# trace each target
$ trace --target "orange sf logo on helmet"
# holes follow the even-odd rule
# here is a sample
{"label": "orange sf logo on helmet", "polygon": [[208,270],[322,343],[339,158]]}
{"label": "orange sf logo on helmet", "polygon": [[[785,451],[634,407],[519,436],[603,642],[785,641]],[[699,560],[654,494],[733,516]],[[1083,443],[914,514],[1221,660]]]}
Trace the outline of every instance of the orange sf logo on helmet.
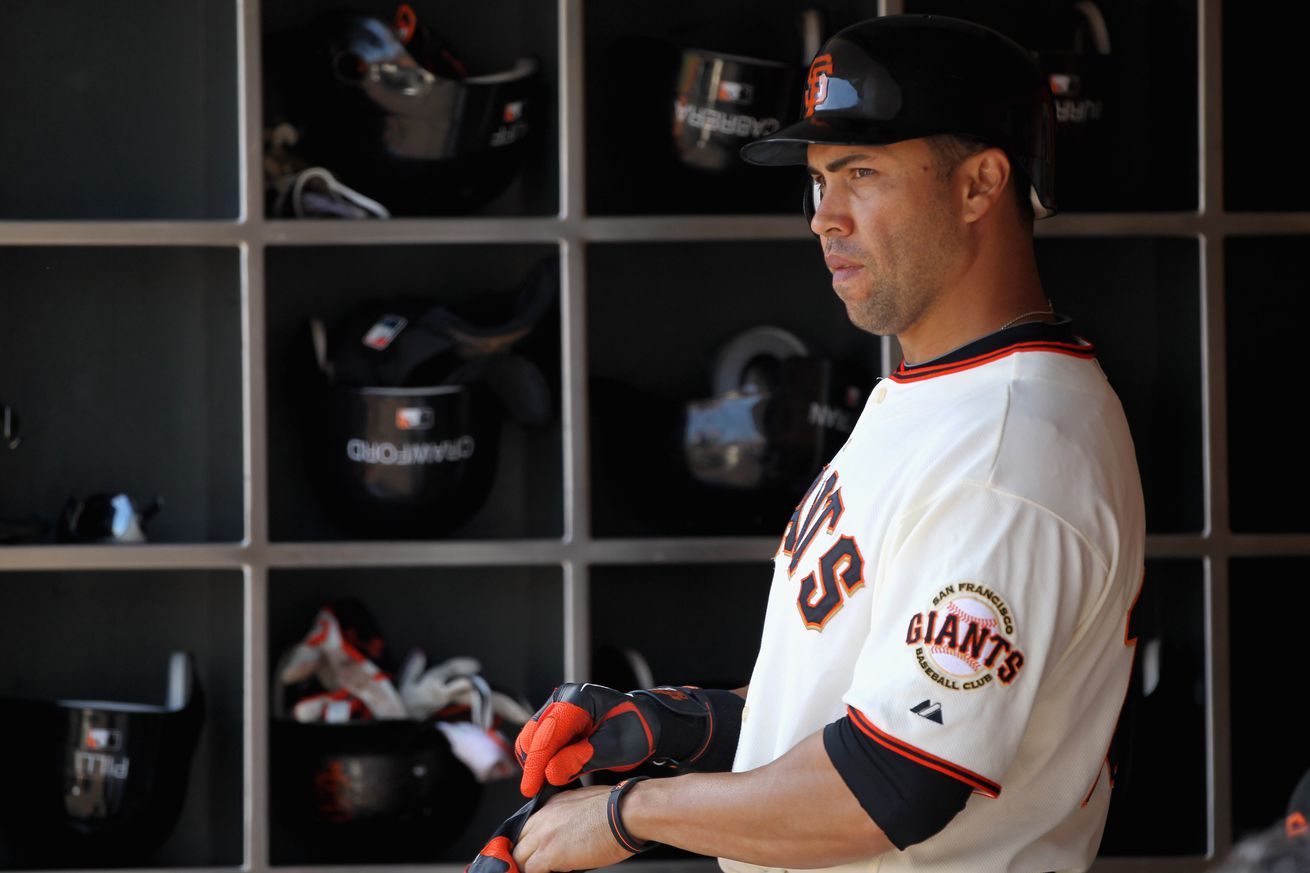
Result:
{"label": "orange sf logo on helmet", "polygon": [[826,100],[828,88],[828,78],[833,72],[832,54],[825,54],[814,57],[807,80],[807,88],[805,98],[806,118],[811,117],[817,107]]}

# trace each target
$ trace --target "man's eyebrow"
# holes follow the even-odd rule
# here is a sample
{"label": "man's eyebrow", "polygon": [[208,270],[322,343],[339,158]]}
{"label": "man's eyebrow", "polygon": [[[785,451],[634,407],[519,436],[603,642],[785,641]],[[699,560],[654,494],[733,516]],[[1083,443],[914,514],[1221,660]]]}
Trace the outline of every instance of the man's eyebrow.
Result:
{"label": "man's eyebrow", "polygon": [[[835,172],[852,162],[863,159],[873,159],[877,156],[870,152],[859,152],[838,158],[831,162],[825,167],[825,171],[829,173]],[[819,171],[813,166],[808,164],[806,171],[812,175]]]}

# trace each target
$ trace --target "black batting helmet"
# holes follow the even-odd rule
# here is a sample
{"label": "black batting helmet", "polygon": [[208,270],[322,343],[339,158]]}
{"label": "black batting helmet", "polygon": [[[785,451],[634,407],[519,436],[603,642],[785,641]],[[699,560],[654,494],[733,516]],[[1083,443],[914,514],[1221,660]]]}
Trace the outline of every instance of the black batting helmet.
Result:
{"label": "black batting helmet", "polygon": [[805,164],[808,145],[882,145],[925,136],[952,134],[981,140],[1005,150],[1021,179],[1029,184],[1036,218],[1054,215],[1054,116],[1050,88],[1030,53],[1004,35],[975,23],[937,15],[907,14],[881,17],[854,24],[831,37],[813,58],[806,84],[802,120],[778,132],[745,145],[740,152],[747,162],[762,165]]}

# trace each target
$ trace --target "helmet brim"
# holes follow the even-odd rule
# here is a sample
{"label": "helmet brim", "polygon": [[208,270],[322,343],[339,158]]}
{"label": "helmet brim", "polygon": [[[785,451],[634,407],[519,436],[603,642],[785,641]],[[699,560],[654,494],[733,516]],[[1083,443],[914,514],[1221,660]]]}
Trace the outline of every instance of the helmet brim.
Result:
{"label": "helmet brim", "polygon": [[739,152],[743,160],[755,165],[770,166],[804,165],[808,163],[807,150],[809,145],[884,145],[931,134],[936,131],[908,131],[903,127],[883,126],[865,119],[828,118],[820,121],[810,118],[801,121],[764,138],[745,144]]}

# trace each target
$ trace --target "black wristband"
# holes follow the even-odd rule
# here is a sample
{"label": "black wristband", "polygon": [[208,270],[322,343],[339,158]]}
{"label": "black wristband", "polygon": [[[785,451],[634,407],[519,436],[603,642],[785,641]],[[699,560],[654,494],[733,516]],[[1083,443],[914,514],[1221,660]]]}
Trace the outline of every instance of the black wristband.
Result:
{"label": "black wristband", "polygon": [[641,841],[634,838],[627,830],[622,821],[620,805],[623,795],[638,782],[650,778],[646,776],[634,776],[620,782],[612,788],[608,796],[607,809],[607,820],[613,836],[623,849],[634,854],[651,849],[660,844],[654,841]]}
{"label": "black wristband", "polygon": [[744,699],[732,691],[719,689],[693,689],[693,695],[704,704],[709,715],[709,724],[704,743],[686,763],[692,769],[704,772],[724,772],[732,770],[739,739]]}
{"label": "black wristband", "polygon": [[744,700],[732,691],[700,688],[692,686],[661,686],[631,692],[634,700],[652,727],[656,742],[652,763],[669,767],[707,772],[731,771],[739,737]]}

